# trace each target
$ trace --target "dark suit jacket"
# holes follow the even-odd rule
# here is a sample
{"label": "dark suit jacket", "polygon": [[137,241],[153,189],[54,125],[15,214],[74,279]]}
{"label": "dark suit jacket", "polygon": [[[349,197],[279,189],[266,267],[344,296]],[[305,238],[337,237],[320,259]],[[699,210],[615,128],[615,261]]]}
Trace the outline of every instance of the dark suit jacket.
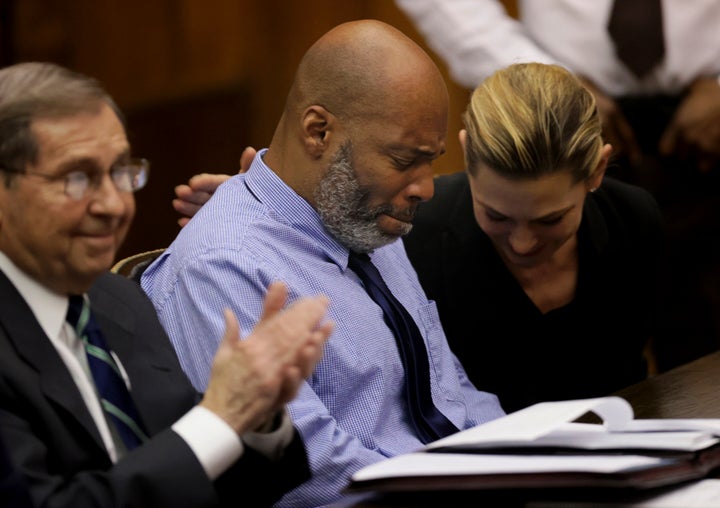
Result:
{"label": "dark suit jacket", "polygon": [[575,299],[568,305],[544,314],[539,311],[506,267],[487,236],[476,223],[467,174],[463,172],[436,178],[435,197],[420,206],[412,231],[404,240],[408,255],[429,298],[436,301],[441,321],[451,348],[465,368],[469,378],[479,389],[495,393],[506,411],[510,412],[540,401],[602,396],[642,379],[647,373],[642,351],[653,331],[658,266],[662,249],[662,223],[658,206],[649,193],[639,188],[606,178],[601,187],[587,197],[578,234],[579,274]]}
{"label": "dark suit jacket", "polygon": [[237,506],[250,496],[255,505],[269,504],[309,476],[304,449],[298,434],[280,462],[272,464],[247,446],[241,460],[213,484],[209,481],[197,459],[185,442],[168,427],[197,403],[199,396],[182,371],[172,346],[156,316],[154,308],[137,283],[109,273],[99,278],[89,292],[94,312],[110,346],[120,359],[131,381],[134,398],[151,440],[113,465],[103,445],[96,427],[66,367],[24,300],[4,274],[0,272],[0,427],[16,464],[27,479],[36,505],[71,507],[95,506],[190,507],[224,504]]}
{"label": "dark suit jacket", "polygon": [[25,480],[20,474],[11,458],[6,444],[4,438],[0,435],[0,506],[7,508],[31,508],[33,506]]}

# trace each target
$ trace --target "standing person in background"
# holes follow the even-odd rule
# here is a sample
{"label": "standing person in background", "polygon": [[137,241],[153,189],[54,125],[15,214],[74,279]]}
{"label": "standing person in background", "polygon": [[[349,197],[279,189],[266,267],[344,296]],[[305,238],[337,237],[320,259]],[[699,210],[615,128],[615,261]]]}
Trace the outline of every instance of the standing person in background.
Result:
{"label": "standing person in background", "polygon": [[137,283],[108,271],[135,215],[134,192],[143,187],[148,175],[148,161],[132,158],[122,117],[114,101],[96,81],[53,64],[23,63],[0,69],[0,337],[0,429],[14,467],[27,484],[36,507],[206,507],[237,504],[248,498],[256,505],[268,505],[310,475],[303,445],[284,408],[317,362],[333,325],[321,323],[328,303],[325,297],[308,298],[281,312],[288,290],[280,283],[270,285],[254,330],[240,343],[236,318],[226,311],[208,385],[203,397],[191,386],[152,305]]}
{"label": "standing person in background", "polygon": [[[396,0],[396,4],[408,15],[433,50],[446,61],[455,80],[471,90],[497,70],[518,62],[538,62],[562,65],[575,73],[595,96],[603,126],[603,138],[614,147],[615,164],[611,165],[611,175],[649,189],[659,202],[667,226],[668,264],[662,275],[663,323],[654,339],[659,369],[665,370],[720,347],[720,157],[720,5],[716,0],[696,0],[688,3],[678,0],[618,1],[618,7],[635,7],[634,13],[614,11],[613,0],[518,0],[518,20],[509,16],[499,0]],[[662,30],[645,31],[655,19]],[[629,42],[619,39],[624,34],[634,38]]]}
{"label": "standing person in background", "polygon": [[[558,66],[538,64],[517,65],[496,72],[475,90],[464,117],[467,128],[460,135],[468,170],[435,178],[435,197],[419,206],[411,232],[404,237],[405,249],[429,298],[435,301],[450,345],[476,387],[496,393],[507,412],[541,401],[602,396],[641,380],[648,374],[644,352],[655,331],[658,266],[662,263],[663,238],[660,210],[648,191],[604,176],[612,148],[601,137],[599,117],[593,97],[571,73]],[[177,188],[176,210],[192,216],[227,175],[203,174]]]}
{"label": "standing person in background", "polygon": [[[368,464],[418,449],[431,440],[496,418],[504,414],[495,395],[476,390],[449,348],[433,302],[429,302],[404,251],[401,237],[407,233],[419,204],[433,196],[432,162],[445,151],[449,94],[438,67],[419,46],[396,29],[373,19],[341,24],[323,35],[303,56],[269,147],[258,152],[247,172],[229,179],[142,276],[142,285],[154,303],[186,371],[199,389],[208,382],[210,352],[217,347],[213,336],[222,324],[214,311],[219,301],[231,303],[243,326],[256,321],[267,282],[279,277],[287,283],[292,298],[321,291],[334,302],[328,313],[337,326],[317,368],[288,409],[307,446],[313,478],[284,496],[279,506],[318,506],[336,501],[353,473]],[[206,340],[197,340],[201,330]]]}

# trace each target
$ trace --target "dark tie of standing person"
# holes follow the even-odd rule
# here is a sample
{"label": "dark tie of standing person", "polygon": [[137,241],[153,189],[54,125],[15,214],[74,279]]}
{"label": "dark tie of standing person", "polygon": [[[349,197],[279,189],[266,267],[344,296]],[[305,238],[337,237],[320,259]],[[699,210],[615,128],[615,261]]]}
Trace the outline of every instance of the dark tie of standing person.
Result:
{"label": "dark tie of standing person", "polygon": [[663,30],[661,0],[615,0],[610,15],[608,25],[608,31],[614,43],[616,52],[621,61],[639,78],[643,78],[663,60],[665,53],[665,46]]}
{"label": "dark tie of standing person", "polygon": [[358,275],[370,297],[382,308],[385,322],[394,333],[405,371],[405,386],[406,398],[410,413],[411,421],[421,441],[428,443],[459,431],[436,407],[432,402],[428,355],[423,338],[413,318],[387,287],[377,269],[371,261],[368,255],[350,252],[348,266]]}

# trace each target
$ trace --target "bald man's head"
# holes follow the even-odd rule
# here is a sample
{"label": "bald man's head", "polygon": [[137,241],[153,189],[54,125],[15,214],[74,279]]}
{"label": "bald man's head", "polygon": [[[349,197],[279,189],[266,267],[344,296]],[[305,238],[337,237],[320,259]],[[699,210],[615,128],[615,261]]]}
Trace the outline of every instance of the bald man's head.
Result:
{"label": "bald man's head", "polygon": [[434,94],[447,100],[446,85],[436,65],[420,46],[394,27],[376,20],[362,20],[344,23],[334,28],[321,37],[307,52],[300,63],[288,100],[289,114],[301,112],[305,107],[314,104],[321,105],[343,120],[352,119],[361,119],[381,113],[389,113],[407,104],[414,106],[428,98],[426,94]]}
{"label": "bald man's head", "polygon": [[448,95],[442,75],[430,57],[414,42],[395,28],[374,19],[343,23],[325,34],[307,51],[300,64],[286,103],[286,107],[264,159],[265,163],[291,188],[316,209],[327,230],[343,245],[353,251],[368,252],[393,241],[409,231],[418,204],[433,195],[432,162],[444,152],[447,133]]}

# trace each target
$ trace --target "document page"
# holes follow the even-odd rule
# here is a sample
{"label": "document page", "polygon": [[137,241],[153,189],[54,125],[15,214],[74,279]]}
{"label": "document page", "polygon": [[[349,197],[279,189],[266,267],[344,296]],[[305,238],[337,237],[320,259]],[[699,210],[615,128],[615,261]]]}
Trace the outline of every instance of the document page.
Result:
{"label": "document page", "polygon": [[412,453],[386,459],[366,467],[355,473],[352,477],[353,481],[365,481],[386,478],[403,477],[526,473],[563,472],[586,472],[609,473],[620,472],[634,469],[658,466],[668,461],[657,457],[630,455],[551,456],[501,455],[438,453]]}
{"label": "document page", "polygon": [[561,424],[574,420],[590,411],[594,412],[603,419],[604,427],[609,430],[618,430],[624,428],[633,418],[632,408],[628,402],[619,397],[605,397],[601,398],[539,403],[497,419],[436,441],[428,445],[426,449],[430,450],[448,446],[482,442],[506,442],[510,440],[529,443],[555,429]]}
{"label": "document page", "polygon": [[[515,448],[554,447],[584,450],[625,449],[692,451],[702,450],[720,442],[720,420],[706,419],[661,419],[633,420],[632,408],[624,399],[617,397],[540,403],[479,426],[452,435],[429,444],[425,451],[460,452],[466,453],[479,450]],[[602,420],[602,424],[577,423],[572,421],[589,412],[597,414]]]}

